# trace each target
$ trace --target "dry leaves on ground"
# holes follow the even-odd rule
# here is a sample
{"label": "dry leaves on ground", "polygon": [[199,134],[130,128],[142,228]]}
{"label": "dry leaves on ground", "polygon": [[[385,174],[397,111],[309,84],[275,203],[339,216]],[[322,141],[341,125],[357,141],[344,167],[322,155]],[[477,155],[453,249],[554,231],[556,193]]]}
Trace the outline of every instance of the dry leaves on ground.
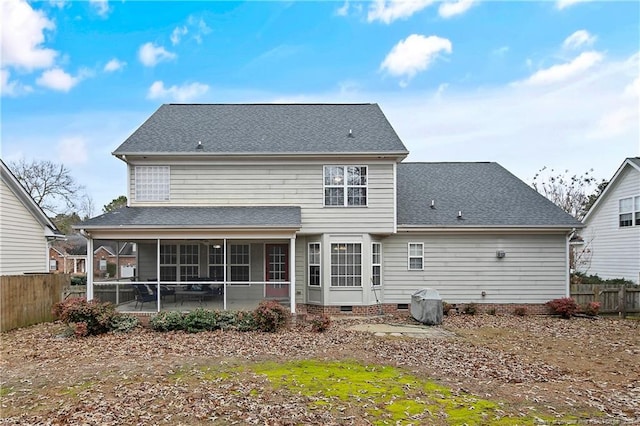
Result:
{"label": "dry leaves on ground", "polygon": [[413,322],[409,317],[384,317],[335,320],[326,333],[312,333],[307,325],[300,324],[282,333],[246,333],[222,331],[193,334],[180,332],[160,333],[141,328],[130,334],[113,334],[79,339],[59,337],[62,324],[44,324],[3,334],[0,365],[2,414],[0,424],[195,424],[214,421],[244,424],[370,424],[357,416],[357,406],[331,411],[310,409],[306,397],[270,387],[262,377],[247,372],[229,378],[225,371],[257,362],[311,359],[326,360],[354,359],[366,363],[398,366],[426,378],[432,378],[456,392],[462,391],[506,404],[514,410],[526,412],[532,408],[560,416],[575,415],[583,419],[598,411],[602,413],[593,423],[640,424],[640,329],[637,321],[608,319],[562,319],[546,317],[488,316],[459,315],[445,318],[444,327],[457,335],[449,339],[423,339],[404,337],[380,337],[369,333],[346,331],[347,327],[357,322]]}

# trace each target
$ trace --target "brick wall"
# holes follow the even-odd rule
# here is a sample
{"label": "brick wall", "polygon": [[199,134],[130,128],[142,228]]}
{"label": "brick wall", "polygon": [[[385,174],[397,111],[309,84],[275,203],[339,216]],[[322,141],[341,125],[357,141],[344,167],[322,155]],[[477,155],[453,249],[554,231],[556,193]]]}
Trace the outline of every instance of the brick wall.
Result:
{"label": "brick wall", "polygon": [[[405,305],[389,304],[362,306],[352,306],[348,307],[334,306],[327,306],[304,304],[296,304],[296,313],[302,315],[319,315],[323,314],[336,315],[373,316],[380,315],[382,309],[382,314],[398,314],[410,312],[410,304]],[[523,308],[526,315],[544,315],[551,314],[550,308],[543,304],[475,304],[477,314],[488,314],[513,315],[518,308]],[[455,304],[451,312],[453,314],[459,313],[462,314],[467,306],[467,304]]]}

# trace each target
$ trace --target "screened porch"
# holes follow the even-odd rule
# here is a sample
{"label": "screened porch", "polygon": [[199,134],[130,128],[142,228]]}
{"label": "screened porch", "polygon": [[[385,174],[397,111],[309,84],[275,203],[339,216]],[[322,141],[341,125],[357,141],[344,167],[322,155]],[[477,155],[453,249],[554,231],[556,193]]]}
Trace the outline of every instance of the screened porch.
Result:
{"label": "screened porch", "polygon": [[[263,300],[275,300],[294,311],[295,307],[293,294],[295,238],[271,239],[164,239],[158,238],[129,241],[99,241],[100,246],[115,254],[93,259],[93,273],[87,284],[87,297],[114,303],[120,312],[131,312],[190,311],[197,308],[213,310],[252,310]],[[129,248],[126,264],[121,260],[122,246]],[[91,252],[96,253],[98,240],[90,240]]]}

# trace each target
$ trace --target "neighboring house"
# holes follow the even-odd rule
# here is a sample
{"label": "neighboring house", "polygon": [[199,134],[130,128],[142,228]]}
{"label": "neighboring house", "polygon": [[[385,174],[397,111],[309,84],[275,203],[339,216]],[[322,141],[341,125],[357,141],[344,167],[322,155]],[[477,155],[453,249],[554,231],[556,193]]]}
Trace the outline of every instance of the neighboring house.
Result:
{"label": "neighboring house", "polygon": [[[569,295],[568,236],[581,224],[496,163],[401,163],[409,153],[377,104],[295,104],[171,105],[163,105],[112,154],[127,164],[127,197],[131,205],[78,224],[94,248],[96,239],[136,242],[138,250],[138,282],[157,281],[172,284],[207,281],[224,285],[224,308],[233,307],[233,300],[258,296],[287,303],[293,312],[339,312],[372,313],[408,308],[412,294],[423,287],[434,287],[448,303],[480,303],[500,309],[513,309],[514,305],[529,305],[532,312],[542,312],[546,301]],[[88,298],[93,297],[93,287],[108,284],[89,277]]]}
{"label": "neighboring house", "polygon": [[52,222],[24,188],[2,160],[0,160],[1,173],[0,196],[0,275],[14,275],[26,273],[45,273],[49,271],[49,242],[63,236]]}
{"label": "neighboring house", "polygon": [[583,240],[583,255],[578,269],[584,273],[597,275],[604,279],[624,278],[640,285],[640,156],[625,159],[585,217],[583,221],[586,227],[581,233]]}
{"label": "neighboring house", "polygon": [[57,273],[65,273],[75,275],[82,275],[86,274],[87,255],[86,256],[87,240],[79,234],[65,235],[64,239],[54,242],[50,249],[50,272]]}
{"label": "neighboring house", "polygon": [[[99,247],[94,250],[94,263],[93,261],[94,274],[105,276],[110,273],[108,265],[114,265],[113,271],[117,270],[115,264],[120,267],[120,278],[130,278],[135,276],[135,269],[137,260],[136,243],[126,242],[122,243],[107,241],[99,241],[94,245]],[[115,276],[111,276],[113,279]]]}

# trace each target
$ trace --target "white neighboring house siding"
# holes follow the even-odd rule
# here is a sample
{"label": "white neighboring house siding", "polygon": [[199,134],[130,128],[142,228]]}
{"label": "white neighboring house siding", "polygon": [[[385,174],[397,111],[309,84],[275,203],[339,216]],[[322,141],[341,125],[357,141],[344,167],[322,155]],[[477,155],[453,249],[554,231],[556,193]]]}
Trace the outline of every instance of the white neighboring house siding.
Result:
{"label": "white neighboring house siding", "polygon": [[606,198],[601,200],[595,211],[585,221],[586,228],[582,233],[585,244],[584,248],[590,251],[585,264],[578,265],[579,270],[588,274],[595,274],[604,279],[624,278],[640,284],[640,226],[619,227],[619,199],[640,196],[640,172],[629,165],[618,176],[607,191]]}
{"label": "white neighboring house siding", "polygon": [[0,201],[1,209],[0,222],[1,226],[0,241],[0,275],[10,275],[34,272],[48,272],[48,249],[43,226],[35,219],[33,215],[23,204],[2,179],[0,187]]}
{"label": "white neighboring house siding", "polygon": [[[538,304],[566,296],[568,275],[567,262],[567,237],[565,233],[542,234],[507,233],[497,234],[435,232],[416,234],[403,233],[383,239],[383,303],[411,303],[411,295],[418,290],[427,287],[436,289],[444,301],[451,303],[493,303],[500,304],[523,303]],[[408,271],[408,242],[424,242],[424,271]],[[505,257],[500,259],[495,255],[498,250],[505,251]],[[482,296],[483,290],[487,296]]]}
{"label": "white neighboring house siding", "polygon": [[[170,169],[171,183],[169,202],[159,203],[135,202],[135,165],[129,167],[131,206],[179,205],[184,206],[300,206],[302,218],[301,234],[315,234],[328,232],[392,233],[394,229],[394,175],[393,162],[363,162],[347,160],[309,163],[288,163],[268,165],[190,165],[172,164]],[[324,207],[323,165],[357,165],[368,166],[368,207]]]}

